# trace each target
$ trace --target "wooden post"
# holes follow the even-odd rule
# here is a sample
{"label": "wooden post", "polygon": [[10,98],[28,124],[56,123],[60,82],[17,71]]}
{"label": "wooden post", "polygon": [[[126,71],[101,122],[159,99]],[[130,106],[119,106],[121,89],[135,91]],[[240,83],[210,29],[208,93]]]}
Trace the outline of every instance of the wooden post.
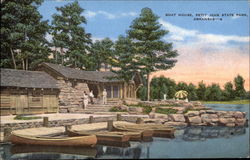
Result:
{"label": "wooden post", "polygon": [[107,129],[108,131],[112,131],[113,129],[113,120],[108,120],[107,123]]}
{"label": "wooden post", "polygon": [[9,140],[9,136],[11,135],[12,129],[10,128],[4,128],[4,136],[3,141],[6,142]]}
{"label": "wooden post", "polygon": [[142,124],[143,121],[141,117],[138,117],[136,121],[136,124]]}
{"label": "wooden post", "polygon": [[49,121],[48,117],[43,117],[43,125],[44,127],[48,127],[48,123]]}
{"label": "wooden post", "polygon": [[66,133],[73,127],[70,125],[66,125],[65,128],[65,133]]}
{"label": "wooden post", "polygon": [[89,123],[93,123],[94,121],[94,120],[93,116],[89,116]]}
{"label": "wooden post", "polygon": [[122,119],[121,114],[117,114],[117,121],[121,121]]}

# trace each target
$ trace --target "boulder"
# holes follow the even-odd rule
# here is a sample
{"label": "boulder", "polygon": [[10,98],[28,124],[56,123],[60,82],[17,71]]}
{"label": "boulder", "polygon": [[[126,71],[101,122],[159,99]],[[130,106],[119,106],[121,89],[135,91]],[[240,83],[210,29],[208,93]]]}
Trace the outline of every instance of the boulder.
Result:
{"label": "boulder", "polygon": [[219,123],[225,125],[229,123],[234,123],[235,122],[235,118],[219,118]]}
{"label": "boulder", "polygon": [[199,111],[188,111],[184,116],[190,117],[199,116],[200,112],[199,114]]}
{"label": "boulder", "polygon": [[235,125],[238,126],[244,126],[246,122],[246,119],[244,118],[237,118],[235,122]]}
{"label": "boulder", "polygon": [[240,118],[240,119],[244,118],[244,116],[242,112],[238,111],[237,111],[233,113],[233,117],[236,118]]}
{"label": "boulder", "polygon": [[227,123],[226,126],[229,127],[234,127],[235,125],[235,123]]}
{"label": "boulder", "polygon": [[170,114],[169,117],[170,120],[176,122],[185,122],[185,119],[183,114]]}
{"label": "boulder", "polygon": [[208,123],[217,122],[218,122],[218,116],[215,114],[202,114],[201,117],[202,122]]}
{"label": "boulder", "polygon": [[200,116],[202,114],[206,114],[206,110],[200,110],[199,112]]}
{"label": "boulder", "polygon": [[155,112],[154,117],[160,119],[158,118],[163,119],[167,121],[169,117],[169,116],[165,114],[156,113]]}
{"label": "boulder", "polygon": [[171,126],[183,126],[183,127],[187,126],[187,123],[183,122],[165,122],[164,125]]}
{"label": "boulder", "polygon": [[143,112],[143,108],[141,107],[129,107],[129,112],[131,112],[142,113]]}
{"label": "boulder", "polygon": [[193,117],[188,117],[188,119],[189,123],[194,124],[201,124],[202,120],[201,120],[200,116],[195,116]]}
{"label": "boulder", "polygon": [[216,114],[218,112],[214,110],[206,110],[206,113],[209,114]]}
{"label": "boulder", "polygon": [[149,114],[149,118],[155,118],[155,113],[154,112],[150,112]]}

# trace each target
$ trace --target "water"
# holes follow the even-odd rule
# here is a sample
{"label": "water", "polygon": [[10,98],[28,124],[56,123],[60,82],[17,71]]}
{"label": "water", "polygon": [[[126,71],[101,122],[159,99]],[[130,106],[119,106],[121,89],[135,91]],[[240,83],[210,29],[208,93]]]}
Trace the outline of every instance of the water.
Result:
{"label": "water", "polygon": [[[90,158],[101,159],[125,159],[160,158],[240,158],[249,156],[249,127],[198,127],[187,127],[185,128],[181,128],[176,131],[174,139],[154,138],[153,142],[130,142],[130,147],[125,148],[119,147],[114,147],[98,145],[94,148],[89,148],[55,147],[51,148],[38,146],[37,148],[33,146],[25,146],[3,145],[0,148],[0,154],[3,159],[19,160],[22,159],[86,159]],[[216,110],[233,111],[238,111],[247,112],[247,116],[249,119],[249,105],[235,105],[213,104],[206,105]]]}

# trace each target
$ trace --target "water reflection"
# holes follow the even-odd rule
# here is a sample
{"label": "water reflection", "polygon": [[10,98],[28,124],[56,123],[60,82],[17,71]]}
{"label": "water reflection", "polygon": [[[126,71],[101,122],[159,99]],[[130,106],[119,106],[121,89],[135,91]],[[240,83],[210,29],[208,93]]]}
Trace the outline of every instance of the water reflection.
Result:
{"label": "water reflection", "polygon": [[[223,157],[225,152],[230,152],[235,153],[231,156],[241,156],[243,157],[248,154],[249,145],[247,141],[249,141],[248,128],[240,127],[220,127],[222,126],[210,127],[201,126],[199,127],[189,127],[176,130],[175,135],[175,139],[161,138],[154,138],[154,141],[150,142],[130,142],[130,147],[121,147],[97,145],[95,148],[67,147],[38,146],[18,145],[7,145],[1,146],[4,151],[1,155],[3,159],[17,160],[18,159],[85,159],[89,158],[102,159],[131,159],[154,158],[177,158],[182,157],[186,158],[213,157]],[[220,153],[216,151],[220,149]],[[199,151],[199,155],[195,153]],[[184,151],[188,150],[188,152]],[[233,144],[235,145],[228,145]]]}
{"label": "water reflection", "polygon": [[[236,128],[230,127],[223,127],[219,126],[211,127],[207,127],[201,126],[203,127],[189,127],[183,130],[179,130],[175,131],[177,132],[176,138],[181,138],[185,141],[197,141],[201,140],[203,141],[210,138],[230,138],[234,136],[242,135],[246,133],[246,128],[242,127],[234,127]],[[178,134],[178,132],[180,132],[183,134]]]}

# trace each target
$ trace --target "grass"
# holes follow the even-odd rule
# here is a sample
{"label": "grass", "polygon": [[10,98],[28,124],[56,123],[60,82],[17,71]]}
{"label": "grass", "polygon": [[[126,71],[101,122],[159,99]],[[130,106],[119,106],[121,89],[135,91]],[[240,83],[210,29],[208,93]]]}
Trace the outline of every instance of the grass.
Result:
{"label": "grass", "polygon": [[230,101],[201,101],[202,103],[207,104],[250,104],[250,100],[234,100]]}
{"label": "grass", "polygon": [[31,120],[36,119],[40,119],[43,117],[33,116],[27,117],[23,115],[18,115],[13,118],[16,120]]}
{"label": "grass", "polygon": [[120,109],[116,107],[113,107],[108,111],[113,112],[126,112],[128,111],[124,109]]}
{"label": "grass", "polygon": [[176,114],[177,112],[177,110],[175,109],[168,108],[170,109],[166,108],[156,108],[155,112],[158,113],[165,114],[169,115],[167,114]]}

